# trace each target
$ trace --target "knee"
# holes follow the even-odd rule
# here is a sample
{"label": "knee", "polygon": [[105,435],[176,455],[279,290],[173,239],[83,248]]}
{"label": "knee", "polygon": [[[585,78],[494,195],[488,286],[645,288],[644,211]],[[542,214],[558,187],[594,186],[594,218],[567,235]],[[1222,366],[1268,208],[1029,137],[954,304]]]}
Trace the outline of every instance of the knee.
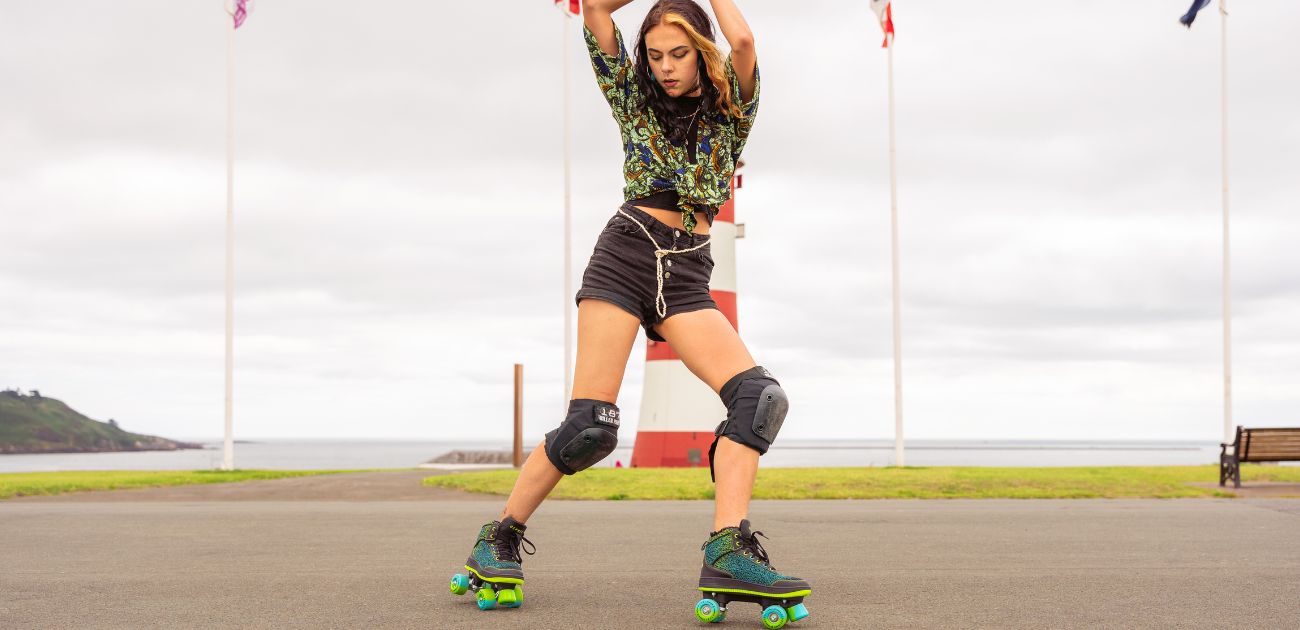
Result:
{"label": "knee", "polygon": [[570,401],[568,412],[564,421],[557,428],[546,434],[544,444],[547,456],[556,469],[566,475],[571,475],[590,467],[611,454],[617,445],[617,432],[620,425],[619,409],[615,404],[594,399],[578,398]]}
{"label": "knee", "polygon": [[779,433],[789,409],[788,397],[778,381],[763,367],[757,366],[732,377],[721,389],[719,395],[727,409],[727,417],[714,433],[719,437],[725,436],[764,455]]}

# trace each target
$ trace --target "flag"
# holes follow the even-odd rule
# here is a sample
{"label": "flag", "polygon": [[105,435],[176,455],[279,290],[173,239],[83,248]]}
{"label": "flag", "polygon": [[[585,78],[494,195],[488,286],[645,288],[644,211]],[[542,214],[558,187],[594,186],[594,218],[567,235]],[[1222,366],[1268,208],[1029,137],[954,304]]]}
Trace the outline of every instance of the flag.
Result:
{"label": "flag", "polygon": [[556,8],[561,10],[568,16],[576,16],[581,14],[581,0],[554,0],[554,4]]}
{"label": "flag", "polygon": [[247,17],[247,9],[246,5],[248,0],[235,0],[235,8],[231,14],[234,22],[234,28],[237,29],[243,24]]}
{"label": "flag", "polygon": [[1193,0],[1192,4],[1187,13],[1179,18],[1179,22],[1190,28],[1198,12],[1209,5],[1212,0]]}
{"label": "flag", "polygon": [[881,27],[885,37],[881,47],[889,47],[892,41],[895,32],[894,25],[892,21],[892,6],[890,0],[871,0],[870,4],[872,9],[876,14],[880,22]]}

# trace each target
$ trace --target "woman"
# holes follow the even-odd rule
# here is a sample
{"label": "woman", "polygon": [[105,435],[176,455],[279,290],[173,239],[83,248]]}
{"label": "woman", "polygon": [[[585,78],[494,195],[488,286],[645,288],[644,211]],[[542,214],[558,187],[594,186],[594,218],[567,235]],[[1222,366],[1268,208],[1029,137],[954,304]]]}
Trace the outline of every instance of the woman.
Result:
{"label": "woman", "polygon": [[466,567],[470,574],[453,577],[452,592],[477,591],[480,607],[517,606],[522,602],[521,548],[526,521],[564,475],[577,473],[606,457],[616,446],[620,414],[615,403],[639,324],[650,339],[668,342],[687,367],[718,394],[729,411],[708,454],[716,485],[714,526],[703,547],[705,552],[699,587],[706,594],[696,613],[705,622],[721,617],[728,600],[756,601],[765,606],[764,621],[775,624],[807,615],[801,599],[812,591],[805,581],[774,572],[746,517],[759,459],[779,430],[788,406],[783,389],[766,369],[758,367],[738,335],[710,297],[708,283],[713,264],[709,251],[709,228],[719,206],[729,198],[732,173],[754,122],[760,87],[753,36],[733,0],[710,0],[732,54],[725,59],[716,46],[708,16],[693,0],[661,0],[651,7],[637,36],[635,65],[629,58],[611,14],[631,0],[585,0],[584,34],[599,87],[619,126],[625,151],[625,200],[600,234],[578,293],[578,351],[568,416],[529,456],[498,520],[483,526]]}

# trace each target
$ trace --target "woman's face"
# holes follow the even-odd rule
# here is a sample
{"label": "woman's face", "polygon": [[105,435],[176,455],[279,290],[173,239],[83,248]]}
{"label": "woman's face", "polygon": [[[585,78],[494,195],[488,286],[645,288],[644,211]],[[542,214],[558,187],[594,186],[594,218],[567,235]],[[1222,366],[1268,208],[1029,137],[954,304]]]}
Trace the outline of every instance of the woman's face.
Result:
{"label": "woman's face", "polygon": [[700,94],[698,63],[698,52],[691,43],[685,32],[680,26],[661,23],[649,29],[645,37],[646,52],[649,65],[657,82],[670,97],[695,96]]}

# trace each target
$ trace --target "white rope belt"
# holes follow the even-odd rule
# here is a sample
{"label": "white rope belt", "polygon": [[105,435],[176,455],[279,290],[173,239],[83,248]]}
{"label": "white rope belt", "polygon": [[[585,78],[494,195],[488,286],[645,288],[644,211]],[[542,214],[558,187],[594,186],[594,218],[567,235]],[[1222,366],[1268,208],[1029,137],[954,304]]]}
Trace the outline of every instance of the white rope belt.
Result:
{"label": "white rope belt", "polygon": [[657,281],[656,306],[656,311],[660,318],[665,317],[667,310],[666,300],[663,295],[664,274],[663,267],[663,258],[670,254],[679,254],[688,253],[706,247],[711,241],[711,237],[700,244],[687,249],[662,249],[646,227],[634,217],[621,209],[617,211],[638,225],[655,247],[656,277]]}

